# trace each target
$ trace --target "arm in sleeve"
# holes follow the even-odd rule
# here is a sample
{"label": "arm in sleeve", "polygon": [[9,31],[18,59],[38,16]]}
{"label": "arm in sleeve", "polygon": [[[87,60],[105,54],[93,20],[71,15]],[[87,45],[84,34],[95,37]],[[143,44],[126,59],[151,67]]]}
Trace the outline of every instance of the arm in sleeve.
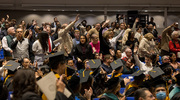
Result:
{"label": "arm in sleeve", "polygon": [[2,46],[6,51],[10,51],[11,49],[9,46],[8,48],[7,39],[6,37],[3,37],[2,42]]}
{"label": "arm in sleeve", "polygon": [[11,49],[15,49],[18,43],[18,40],[15,40],[11,45]]}
{"label": "arm in sleeve", "polygon": [[137,54],[134,54],[135,63],[141,70],[142,68],[142,64],[140,63],[142,63],[139,59]]}
{"label": "arm in sleeve", "polygon": [[74,20],[73,22],[72,22],[67,26],[66,27],[63,31],[59,31],[58,34],[59,37],[61,37],[66,33],[74,26],[75,22]]}

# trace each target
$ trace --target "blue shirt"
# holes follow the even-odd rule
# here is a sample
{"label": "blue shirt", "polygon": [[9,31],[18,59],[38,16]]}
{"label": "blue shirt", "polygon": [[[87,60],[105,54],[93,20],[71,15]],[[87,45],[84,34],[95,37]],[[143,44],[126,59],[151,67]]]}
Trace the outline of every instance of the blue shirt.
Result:
{"label": "blue shirt", "polygon": [[113,70],[111,66],[108,66],[103,63],[102,65],[103,71],[104,69],[107,73],[108,74],[112,73]]}

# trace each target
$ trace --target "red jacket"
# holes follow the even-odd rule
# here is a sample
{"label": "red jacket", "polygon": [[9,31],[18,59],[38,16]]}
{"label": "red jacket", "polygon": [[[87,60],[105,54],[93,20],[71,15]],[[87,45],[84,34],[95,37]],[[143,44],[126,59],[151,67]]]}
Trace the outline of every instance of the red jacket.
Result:
{"label": "red jacket", "polygon": [[[175,44],[175,46],[174,45],[172,41],[169,41],[169,47],[170,51],[176,53],[180,51],[180,46],[179,42],[174,42]],[[176,49],[175,47],[176,46]]]}

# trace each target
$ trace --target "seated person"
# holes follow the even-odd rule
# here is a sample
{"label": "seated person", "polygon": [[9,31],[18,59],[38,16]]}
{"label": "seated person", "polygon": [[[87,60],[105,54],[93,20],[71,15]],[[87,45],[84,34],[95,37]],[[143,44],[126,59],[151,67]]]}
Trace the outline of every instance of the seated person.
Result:
{"label": "seated person", "polygon": [[110,65],[111,62],[113,62],[113,56],[112,56],[109,54],[108,54],[104,56],[104,60],[102,66],[103,70],[106,71],[107,75],[108,74],[112,73],[112,67]]}

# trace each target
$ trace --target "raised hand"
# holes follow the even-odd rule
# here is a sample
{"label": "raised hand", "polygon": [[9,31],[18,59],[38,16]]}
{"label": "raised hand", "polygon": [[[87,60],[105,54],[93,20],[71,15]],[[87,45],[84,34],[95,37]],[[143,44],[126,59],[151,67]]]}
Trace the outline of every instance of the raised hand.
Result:
{"label": "raised hand", "polygon": [[57,92],[58,91],[62,93],[63,93],[65,88],[65,84],[63,82],[63,75],[62,77],[61,75],[59,80],[57,80],[56,84],[57,88]]}
{"label": "raised hand", "polygon": [[77,14],[75,21],[76,23],[79,19],[79,15],[81,14]]}

